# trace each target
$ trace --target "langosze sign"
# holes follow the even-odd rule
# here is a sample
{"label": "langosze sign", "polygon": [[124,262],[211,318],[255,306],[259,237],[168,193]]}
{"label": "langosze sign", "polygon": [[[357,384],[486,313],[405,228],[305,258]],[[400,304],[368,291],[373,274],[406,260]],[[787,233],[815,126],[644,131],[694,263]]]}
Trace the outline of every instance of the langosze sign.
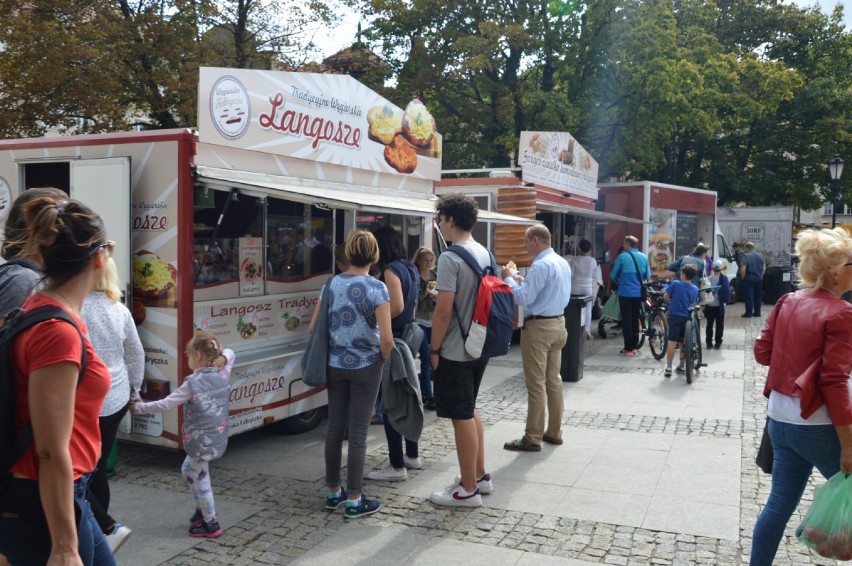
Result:
{"label": "langosze sign", "polygon": [[202,68],[200,72],[198,125],[199,141],[386,173],[401,174],[436,180],[441,178],[441,136],[437,131],[435,120],[419,100],[412,100],[403,110],[349,76],[340,75],[213,68]]}
{"label": "langosze sign", "polygon": [[598,195],[597,182],[598,164],[584,148],[568,132],[531,132],[525,131],[520,134],[519,153],[519,163],[522,169],[522,178],[525,182],[538,184],[566,192],[574,196],[580,196],[596,199]]}

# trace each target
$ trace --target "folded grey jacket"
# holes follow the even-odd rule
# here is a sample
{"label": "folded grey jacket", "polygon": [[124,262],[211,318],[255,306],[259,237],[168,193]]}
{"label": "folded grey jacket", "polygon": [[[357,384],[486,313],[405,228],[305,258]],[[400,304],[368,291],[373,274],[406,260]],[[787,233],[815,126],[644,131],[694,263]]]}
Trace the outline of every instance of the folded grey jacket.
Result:
{"label": "folded grey jacket", "polygon": [[403,340],[396,338],[389,359],[388,363],[384,364],[381,386],[382,399],[381,408],[386,418],[393,428],[407,439],[413,441],[418,441],[422,433],[424,417],[419,380],[411,351]]}

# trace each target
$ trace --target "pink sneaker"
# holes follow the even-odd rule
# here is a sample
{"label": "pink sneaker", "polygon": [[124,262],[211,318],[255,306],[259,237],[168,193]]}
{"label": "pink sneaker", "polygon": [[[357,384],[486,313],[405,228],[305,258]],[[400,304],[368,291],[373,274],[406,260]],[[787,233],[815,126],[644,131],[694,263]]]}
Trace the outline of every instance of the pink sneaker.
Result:
{"label": "pink sneaker", "polygon": [[634,357],[639,355],[639,354],[638,350],[633,349],[635,350],[626,350],[621,353],[621,355],[628,357]]}

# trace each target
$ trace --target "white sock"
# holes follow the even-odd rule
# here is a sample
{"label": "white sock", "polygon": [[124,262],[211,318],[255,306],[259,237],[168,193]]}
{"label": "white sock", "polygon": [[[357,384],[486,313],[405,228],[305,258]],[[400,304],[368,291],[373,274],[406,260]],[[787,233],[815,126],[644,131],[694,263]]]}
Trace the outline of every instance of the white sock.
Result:
{"label": "white sock", "polygon": [[346,503],[347,506],[353,506],[351,507],[357,506],[361,504],[361,498],[360,496],[356,499],[348,499]]}

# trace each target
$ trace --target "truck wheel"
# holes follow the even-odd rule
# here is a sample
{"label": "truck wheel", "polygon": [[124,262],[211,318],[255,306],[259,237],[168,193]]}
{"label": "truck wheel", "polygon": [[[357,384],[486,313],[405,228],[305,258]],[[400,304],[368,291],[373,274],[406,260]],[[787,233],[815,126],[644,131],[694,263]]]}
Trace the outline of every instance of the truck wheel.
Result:
{"label": "truck wheel", "polygon": [[316,409],[310,410],[276,423],[278,432],[288,435],[299,434],[315,429],[327,416],[327,407],[322,407]]}
{"label": "truck wheel", "polygon": [[738,298],[737,295],[737,287],[733,285],[729,285],[730,293],[730,295],[727,304],[734,304],[736,303]]}

